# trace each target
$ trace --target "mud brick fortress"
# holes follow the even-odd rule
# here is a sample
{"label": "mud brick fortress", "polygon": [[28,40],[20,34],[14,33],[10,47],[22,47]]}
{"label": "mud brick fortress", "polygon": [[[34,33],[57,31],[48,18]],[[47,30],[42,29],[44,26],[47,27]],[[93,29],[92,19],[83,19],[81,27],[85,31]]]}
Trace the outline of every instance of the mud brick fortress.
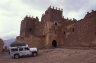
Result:
{"label": "mud brick fortress", "polygon": [[92,10],[92,12],[87,12],[87,13],[83,19],[79,20],[74,19],[70,20],[69,19],[65,19],[63,15],[63,10],[59,8],[50,7],[44,12],[46,13],[42,14],[41,21],[39,21],[38,17],[35,18],[26,16],[22,21],[21,23],[20,36],[17,37],[17,41],[22,41],[26,43],[31,47],[45,48],[60,47],[96,47],[96,11]]}

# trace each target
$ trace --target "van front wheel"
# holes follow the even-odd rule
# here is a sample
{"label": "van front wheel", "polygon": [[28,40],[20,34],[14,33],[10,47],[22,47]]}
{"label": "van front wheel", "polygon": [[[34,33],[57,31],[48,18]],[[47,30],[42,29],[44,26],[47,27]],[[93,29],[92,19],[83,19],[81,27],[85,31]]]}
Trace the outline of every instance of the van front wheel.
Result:
{"label": "van front wheel", "polygon": [[33,57],[37,56],[37,52],[32,52],[32,55]]}

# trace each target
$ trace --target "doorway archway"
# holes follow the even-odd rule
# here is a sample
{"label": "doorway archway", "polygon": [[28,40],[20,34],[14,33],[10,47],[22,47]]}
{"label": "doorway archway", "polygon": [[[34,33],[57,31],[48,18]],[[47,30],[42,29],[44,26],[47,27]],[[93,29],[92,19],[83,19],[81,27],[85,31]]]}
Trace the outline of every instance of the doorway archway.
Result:
{"label": "doorway archway", "polygon": [[57,42],[58,41],[54,40],[52,42],[52,47],[56,47],[55,48],[57,47]]}

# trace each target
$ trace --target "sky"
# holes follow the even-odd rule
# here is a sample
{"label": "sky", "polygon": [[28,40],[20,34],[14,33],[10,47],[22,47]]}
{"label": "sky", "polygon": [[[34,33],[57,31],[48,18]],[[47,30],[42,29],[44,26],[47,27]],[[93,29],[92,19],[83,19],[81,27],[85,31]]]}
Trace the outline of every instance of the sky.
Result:
{"label": "sky", "polygon": [[36,17],[36,16],[40,18],[38,19],[40,19],[42,15],[45,11],[50,5],[56,7],[63,9],[63,15],[66,19],[68,17],[70,19],[74,18],[78,20],[84,18],[85,15],[88,11],[91,12],[91,10],[96,10],[96,0],[1,0],[0,3],[0,38],[7,40],[5,39],[16,38],[14,37],[19,36],[20,32],[20,26],[21,22],[24,18],[26,15]]}

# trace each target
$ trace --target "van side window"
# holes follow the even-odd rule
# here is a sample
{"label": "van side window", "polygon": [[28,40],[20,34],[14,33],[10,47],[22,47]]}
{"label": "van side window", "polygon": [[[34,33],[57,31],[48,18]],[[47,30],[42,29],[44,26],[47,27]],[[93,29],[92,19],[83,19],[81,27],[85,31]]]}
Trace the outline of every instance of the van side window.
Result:
{"label": "van side window", "polygon": [[26,46],[25,50],[29,50],[28,46],[27,48]]}
{"label": "van side window", "polygon": [[19,51],[23,51],[23,48],[19,48]]}
{"label": "van side window", "polygon": [[12,52],[17,51],[19,50],[16,48],[13,49],[11,49]]}

